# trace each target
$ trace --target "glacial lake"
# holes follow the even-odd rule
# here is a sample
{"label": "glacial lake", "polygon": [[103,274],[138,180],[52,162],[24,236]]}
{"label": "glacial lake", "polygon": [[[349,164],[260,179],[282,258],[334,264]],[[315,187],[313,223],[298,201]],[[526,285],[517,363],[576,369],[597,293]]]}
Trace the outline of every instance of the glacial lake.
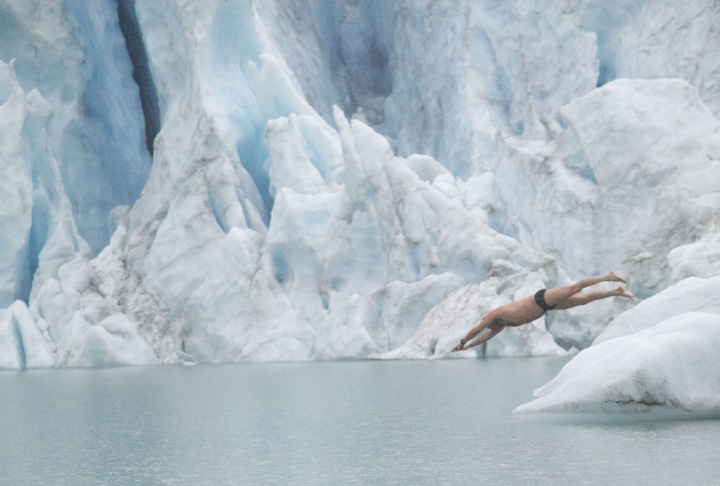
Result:
{"label": "glacial lake", "polygon": [[720,420],[639,415],[584,415],[529,417],[512,415],[513,408],[532,399],[532,391],[554,377],[567,359],[529,358],[396,362],[354,362],[255,364],[212,366],[50,370],[0,373],[0,484],[27,485],[137,484],[142,485],[387,485],[486,484],[551,485],[720,484]]}

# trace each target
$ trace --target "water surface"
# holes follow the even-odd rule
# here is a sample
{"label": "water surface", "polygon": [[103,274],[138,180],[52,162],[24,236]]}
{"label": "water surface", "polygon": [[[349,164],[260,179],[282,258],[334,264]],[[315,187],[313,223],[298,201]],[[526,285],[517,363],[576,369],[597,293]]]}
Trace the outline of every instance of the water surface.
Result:
{"label": "water surface", "polygon": [[512,409],[532,398],[532,391],[555,376],[566,360],[537,358],[400,362],[348,362],[36,371],[0,373],[0,484],[279,484],[412,484],[720,484],[720,420],[661,420],[644,415],[531,418],[513,416]]}

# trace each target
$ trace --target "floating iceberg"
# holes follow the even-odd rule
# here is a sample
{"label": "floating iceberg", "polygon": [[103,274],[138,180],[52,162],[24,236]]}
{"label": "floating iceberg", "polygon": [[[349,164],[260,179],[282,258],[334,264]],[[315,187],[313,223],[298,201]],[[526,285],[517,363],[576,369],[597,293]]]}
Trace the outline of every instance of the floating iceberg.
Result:
{"label": "floating iceberg", "polygon": [[552,381],[535,391],[535,400],[516,408],[515,413],[553,412],[644,411],[657,407],[707,414],[720,414],[720,366],[717,359],[720,342],[720,307],[717,300],[720,290],[720,276],[708,280],[696,278],[685,280],[653,297],[615,319],[591,347],[582,351],[570,361]]}

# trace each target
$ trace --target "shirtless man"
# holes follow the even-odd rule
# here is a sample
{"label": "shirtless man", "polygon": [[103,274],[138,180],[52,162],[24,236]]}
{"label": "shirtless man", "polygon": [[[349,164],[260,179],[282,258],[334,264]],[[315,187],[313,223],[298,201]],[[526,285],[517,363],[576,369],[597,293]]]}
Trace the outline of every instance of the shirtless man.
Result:
{"label": "shirtless man", "polygon": [[[633,299],[634,295],[621,286],[612,290],[591,292],[578,294],[585,288],[601,282],[627,282],[611,272],[605,276],[586,278],[568,286],[540,290],[532,297],[527,297],[495,309],[489,312],[478,325],[471,329],[468,333],[452,351],[459,351],[466,350],[484,343],[492,338],[508,326],[513,327],[527,324],[541,317],[549,310],[563,310],[586,304],[590,302],[615,296]],[[474,341],[470,341],[486,329],[489,330]]]}

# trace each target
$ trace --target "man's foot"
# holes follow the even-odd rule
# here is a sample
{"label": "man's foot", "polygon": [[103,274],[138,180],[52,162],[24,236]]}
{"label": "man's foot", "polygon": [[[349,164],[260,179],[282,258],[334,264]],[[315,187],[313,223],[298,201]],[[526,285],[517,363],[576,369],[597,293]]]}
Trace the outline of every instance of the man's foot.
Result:
{"label": "man's foot", "polygon": [[629,298],[630,300],[634,300],[634,295],[626,289],[622,287],[618,287],[616,290],[617,294],[617,296]]}
{"label": "man's foot", "polygon": [[623,279],[618,276],[613,272],[608,273],[608,277],[609,281],[619,282],[626,283],[626,280]]}

